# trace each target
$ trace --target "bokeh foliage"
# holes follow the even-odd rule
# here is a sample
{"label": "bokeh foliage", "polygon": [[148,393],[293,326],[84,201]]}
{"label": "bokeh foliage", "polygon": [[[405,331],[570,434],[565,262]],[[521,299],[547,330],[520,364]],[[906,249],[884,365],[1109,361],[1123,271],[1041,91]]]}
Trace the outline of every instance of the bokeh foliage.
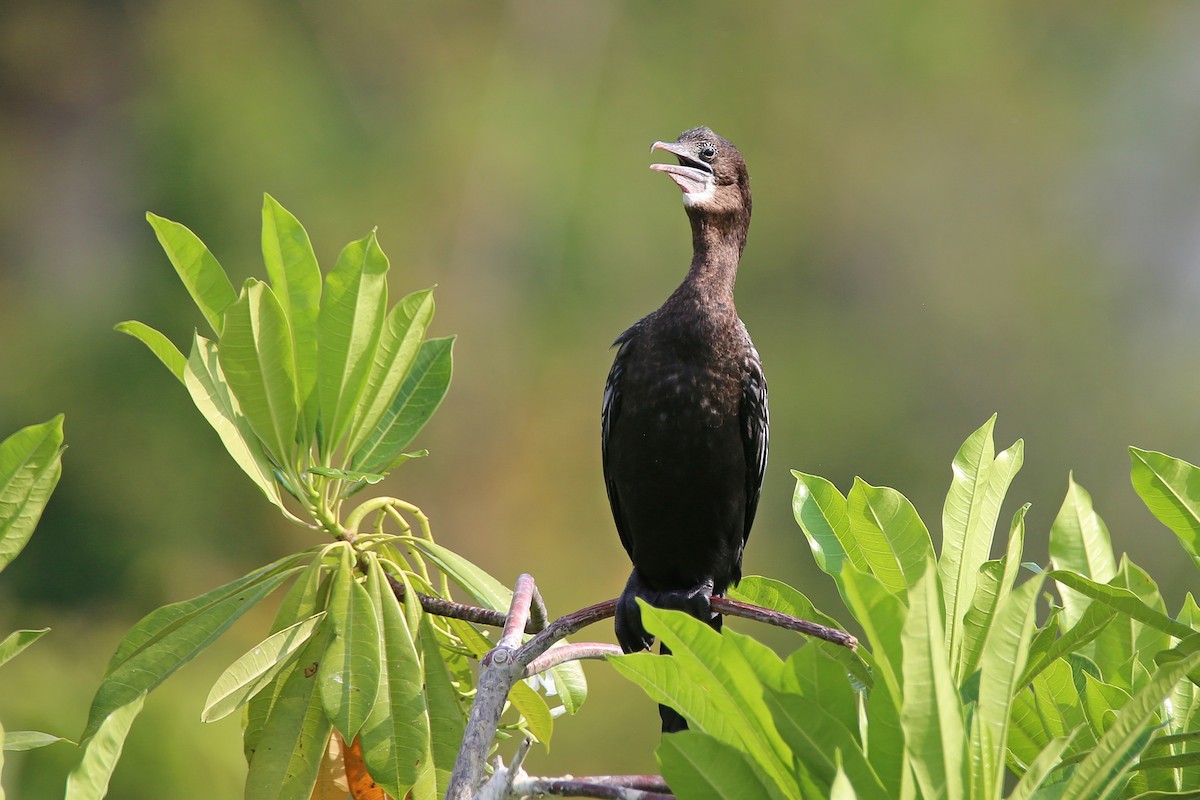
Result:
{"label": "bokeh foliage", "polygon": [[[136,343],[106,331],[133,315],[185,343],[197,321],[141,219],[148,208],[189,223],[216,252],[253,253],[259,241],[258,200],[266,189],[311,223],[314,242],[342,242],[378,223],[401,289],[439,284],[439,331],[458,332],[456,386],[421,441],[433,454],[389,491],[410,497],[433,517],[442,540],[506,580],[532,570],[555,612],[616,594],[629,569],[610,523],[598,467],[598,406],[612,338],[671,291],[687,264],[688,234],[673,191],[645,168],[648,143],[705,123],[740,145],[752,170],[756,212],[737,300],[766,364],[774,413],[771,463],[746,567],[807,589],[820,576],[788,513],[793,467],[848,485],[853,475],[896,487],[924,509],[944,495],[946,451],[993,409],[1032,444],[1011,494],[1032,501],[1028,524],[1045,528],[1057,515],[1068,471],[1101,498],[1114,544],[1156,575],[1172,608],[1181,601],[1192,567],[1145,529],[1153,523],[1128,485],[1127,443],[1200,458],[1194,311],[1200,155],[1194,145],[1197,10],[1181,3],[765,3],[349,3],[166,0],[139,4],[11,1],[0,7],[0,431],[13,431],[62,408],[72,423],[65,479],[27,551],[5,574],[3,612],[13,623],[61,630],[9,665],[0,705],[17,726],[76,732],[112,644],[148,608],[204,592],[296,546],[290,528],[228,462],[220,443]],[[225,733],[199,727],[191,753],[168,752],[179,720],[195,717],[210,680],[251,645],[262,619],[234,628],[226,650],[189,668],[147,706],[113,786],[125,798],[156,797],[160,786],[238,787],[243,761]],[[547,768],[583,772],[653,768],[654,709],[625,685],[597,675],[590,725],[561,731]],[[66,771],[52,747],[7,765],[25,795],[48,796]],[[234,258],[226,266],[237,286],[257,268]]]}

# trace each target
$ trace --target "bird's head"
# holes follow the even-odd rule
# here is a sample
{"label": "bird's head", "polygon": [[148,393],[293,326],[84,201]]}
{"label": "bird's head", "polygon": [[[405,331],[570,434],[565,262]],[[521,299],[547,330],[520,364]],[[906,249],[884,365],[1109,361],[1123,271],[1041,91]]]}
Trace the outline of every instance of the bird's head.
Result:
{"label": "bird's head", "polygon": [[714,214],[749,214],[751,203],[748,172],[743,157],[733,144],[706,127],[697,127],[684,132],[673,142],[655,141],[650,151],[663,150],[675,156],[679,164],[652,164],[650,168],[667,174],[682,190],[684,204],[691,210],[698,210]]}

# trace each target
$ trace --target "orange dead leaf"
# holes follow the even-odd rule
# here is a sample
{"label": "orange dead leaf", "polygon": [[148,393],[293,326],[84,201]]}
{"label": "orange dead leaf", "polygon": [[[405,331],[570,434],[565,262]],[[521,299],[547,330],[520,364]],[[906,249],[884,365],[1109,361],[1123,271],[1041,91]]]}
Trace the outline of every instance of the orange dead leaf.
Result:
{"label": "orange dead leaf", "polygon": [[364,763],[361,745],[357,736],[353,743],[344,750],[343,760],[351,796],[356,800],[393,800],[375,782],[369,774]]}

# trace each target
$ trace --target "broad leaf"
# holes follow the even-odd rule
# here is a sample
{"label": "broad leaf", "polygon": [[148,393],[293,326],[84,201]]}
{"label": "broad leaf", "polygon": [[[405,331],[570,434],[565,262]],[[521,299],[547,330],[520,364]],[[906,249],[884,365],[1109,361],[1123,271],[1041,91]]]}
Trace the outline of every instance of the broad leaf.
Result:
{"label": "broad leaf", "polygon": [[988,630],[980,661],[981,666],[979,696],[972,722],[971,752],[973,777],[979,778],[980,797],[998,797],[1003,786],[1004,758],[1012,699],[1019,687],[1018,680],[1025,666],[1036,617],[1036,604],[1043,581],[1041,576],[1037,576],[1003,598],[998,605],[993,623]]}
{"label": "broad leaf", "polygon": [[317,368],[317,323],[321,293],[321,274],[307,232],[295,217],[267,193],[262,210],[262,248],[265,266],[274,292],[288,320],[292,336],[298,394],[304,421],[305,440],[309,440],[316,427],[317,407],[315,392]]}
{"label": "broad leaf", "polygon": [[4,664],[47,633],[50,629],[45,628],[33,630],[17,630],[0,642],[0,665]]}
{"label": "broad leaf", "polygon": [[[746,576],[737,586],[729,590],[728,595],[731,599],[747,602],[821,624],[836,629],[845,629],[838,621],[818,610],[805,595],[783,582],[761,576]],[[821,640],[811,640],[811,644],[823,650],[826,655],[840,663],[866,688],[873,686],[873,678],[869,668],[857,652],[841,646]]]}
{"label": "broad leaf", "polygon": [[321,612],[273,634],[246,653],[231,665],[218,679],[210,691],[201,715],[202,722],[213,722],[233,712],[266,686],[287,663],[295,652],[305,645],[325,616],[325,612]]}
{"label": "broad leaf", "polygon": [[781,798],[786,796],[782,788],[764,781],[753,767],[751,759],[744,751],[694,731],[683,731],[663,738],[656,752],[662,774],[679,800],[709,800],[714,797],[723,800],[761,800],[765,798]]}
{"label": "broad leaf", "polygon": [[297,519],[284,506],[272,469],[272,465],[237,400],[231,392],[218,359],[217,347],[213,342],[196,335],[184,376],[184,382],[196,406],[217,433],[227,450],[241,469],[251,478],[271,503],[292,520]]}
{"label": "broad leaf", "polygon": [[994,455],[993,430],[996,419],[995,414],[963,443],[952,464],[953,480],[944,504],[942,552],[938,564],[946,608],[946,645],[952,663],[957,664],[962,646],[964,618],[974,600],[976,579],[980,568],[989,555],[1002,502],[1010,484],[1023,462],[1023,444],[1020,440],[998,456]]}
{"label": "broad leaf", "polygon": [[385,472],[391,469],[399,459],[406,455],[404,451],[436,411],[446,394],[452,374],[452,351],[454,336],[424,341],[400,388],[359,449],[354,452],[351,463],[352,468],[372,472]]}
{"label": "broad leaf", "polygon": [[[386,274],[390,266],[373,233],[348,245],[340,254],[333,270],[328,274],[317,323],[318,347],[318,374],[317,383],[326,454],[336,450],[347,430],[364,393],[368,376],[373,366],[387,303]],[[365,471],[381,471],[364,466]]]}
{"label": "broad leaf", "polygon": [[0,731],[0,737],[3,741],[3,751],[25,751],[41,748],[62,741],[70,741],[62,737],[38,731]]}
{"label": "broad leaf", "polygon": [[116,324],[115,330],[129,335],[142,342],[168,369],[182,384],[184,380],[184,372],[187,360],[180,350],[163,334],[155,329],[134,319]]}
{"label": "broad leaf", "polygon": [[1157,630],[1179,638],[1185,638],[1196,632],[1188,626],[1172,619],[1165,614],[1152,608],[1130,590],[1121,587],[1098,583],[1087,579],[1073,572],[1055,570],[1048,574],[1053,580],[1087,598],[1098,601]]}
{"label": "broad leaf", "polygon": [[415,362],[427,329],[434,313],[432,288],[407,295],[388,313],[362,399],[353,416],[347,450],[352,453],[357,451],[377,425],[401,389],[404,381]]}
{"label": "broad leaf", "polygon": [[850,528],[847,501],[831,482],[823,478],[792,470],[797,482],[792,503],[794,517],[807,538],[817,564],[841,584],[842,564],[847,561],[857,570],[863,572],[869,571],[870,566]]}
{"label": "broad leaf", "polygon": [[1200,665],[1200,650],[1180,660],[1160,666],[1149,682],[1122,707],[1120,715],[1088,755],[1077,767],[1061,800],[1097,800],[1115,796],[1124,784],[1125,775],[1149,741],[1154,731],[1148,726],[1177,682],[1193,669]]}
{"label": "broad leaf", "polygon": [[894,594],[903,597],[906,589],[914,584],[924,571],[927,560],[933,553],[929,533],[909,501],[894,489],[871,486],[857,477],[847,499],[852,534],[860,547],[873,575]]}
{"label": "broad leaf", "polygon": [[924,798],[961,798],[967,796],[964,775],[966,740],[961,705],[950,672],[942,622],[944,618],[938,588],[937,571],[929,567],[908,593],[909,612],[903,630],[903,701],[901,719],[917,782]]}
{"label": "broad leaf", "polygon": [[381,664],[380,646],[381,630],[374,606],[365,587],[356,580],[354,568],[348,550],[333,579],[328,608],[333,636],[321,660],[318,678],[322,702],[325,712],[346,741],[353,742],[375,703],[379,688]]}
{"label": "broad leaf", "polygon": [[1131,478],[1134,488],[1156,518],[1173,531],[1196,565],[1200,568],[1200,468],[1187,462],[1156,452],[1130,447],[1132,470]]}
{"label": "broad leaf", "polygon": [[160,243],[196,305],[217,334],[221,334],[223,329],[223,315],[226,309],[236,301],[237,295],[228,277],[221,266],[197,236],[182,224],[148,213],[146,218],[153,228]]}
{"label": "broad leaf", "polygon": [[119,759],[131,725],[141,710],[146,696],[144,692],[135,695],[127,702],[111,711],[85,743],[83,757],[79,764],[68,775],[64,800],[99,800],[107,794],[109,781]]}
{"label": "broad leaf", "polygon": [[226,312],[224,332],[220,340],[218,358],[227,382],[252,429],[280,465],[290,464],[295,449],[299,410],[295,357],[292,347],[290,327],[283,309],[275,295],[265,283],[249,279],[241,296]]}
{"label": "broad leaf", "polygon": [[439,569],[459,585],[481,605],[494,610],[507,611],[511,602],[512,592],[491,575],[468,560],[454,552],[426,539],[415,537],[405,537],[404,541],[412,545],[433,561]]}
{"label": "broad leaf", "polygon": [[[1070,570],[1098,583],[1105,583],[1115,576],[1117,566],[1107,528],[1093,508],[1090,495],[1070,477],[1067,495],[1052,526],[1050,536],[1050,554],[1052,567],[1057,570]],[[1060,593],[1063,599],[1065,628],[1070,628],[1078,621],[1089,601],[1067,587],[1060,585]]]}
{"label": "broad leaf", "polygon": [[332,732],[332,725],[322,709],[317,675],[320,661],[332,635],[332,624],[323,625],[301,652],[297,668],[291,671],[282,686],[250,756],[244,796],[246,800],[273,798],[280,800],[309,800]]}
{"label": "broad leaf", "polygon": [[7,567],[26,545],[40,519],[43,510],[61,475],[61,458],[63,438],[63,414],[46,422],[21,429],[0,443],[0,571]]}
{"label": "broad leaf", "polygon": [[[422,762],[429,748],[430,724],[424,693],[424,675],[414,631],[388,582],[378,558],[370,558],[367,589],[379,620],[383,637],[380,667],[379,693],[360,733],[364,760],[374,780],[393,797],[403,797],[417,782]],[[416,605],[415,591],[407,586],[406,601]],[[417,605],[417,625],[419,630],[419,605]]]}
{"label": "broad leaf", "polygon": [[423,760],[417,784],[433,788],[433,796],[441,797],[445,795],[465,728],[465,717],[460,696],[453,684],[429,617],[424,614],[420,620],[420,633],[418,639],[421,650],[426,682],[426,699],[430,728],[429,757]]}
{"label": "broad leaf", "polygon": [[1054,768],[1060,765],[1061,756],[1070,743],[1072,736],[1068,735],[1051,741],[1034,760],[1022,776],[1006,800],[1031,800],[1039,796],[1038,792]]}
{"label": "broad leaf", "polygon": [[198,597],[164,606],[146,616],[128,632],[110,661],[103,680],[93,700],[83,738],[92,736],[108,716],[140,695],[149,692],[219,637],[229,626],[299,569],[290,565],[306,555],[296,553]]}
{"label": "broad leaf", "polygon": [[764,686],[765,699],[777,728],[797,760],[803,764],[823,788],[832,786],[839,768],[835,754],[841,752],[842,767],[852,779],[860,797],[886,800],[889,796],[880,778],[869,763],[854,733],[827,711],[821,697],[807,697],[779,692]]}

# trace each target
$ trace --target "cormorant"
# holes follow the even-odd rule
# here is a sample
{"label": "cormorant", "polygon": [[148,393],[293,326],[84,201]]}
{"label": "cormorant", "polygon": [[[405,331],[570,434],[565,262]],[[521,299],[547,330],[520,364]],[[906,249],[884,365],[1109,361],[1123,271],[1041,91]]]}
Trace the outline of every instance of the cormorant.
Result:
{"label": "cormorant", "polygon": [[[760,358],[734,306],[733,288],[751,217],[751,195],[746,164],[736,147],[704,126],[683,132],[675,142],[655,142],[650,149],[674,154],[679,164],[652,164],[651,169],[666,173],[680,187],[692,231],[693,257],[685,279],[661,306],[621,334],[613,345],[619,347],[606,383],[602,413],[603,472],[617,530],[634,567],[618,602],[615,625],[618,641],[626,653],[650,648],[654,640],[642,626],[637,596],[655,606],[684,610],[720,631],[721,617],[711,611],[710,598],[740,581],[742,554],[756,511],[767,458],[768,426],[767,391]],[[660,707],[664,732],[686,728],[686,721],[672,709]]]}

